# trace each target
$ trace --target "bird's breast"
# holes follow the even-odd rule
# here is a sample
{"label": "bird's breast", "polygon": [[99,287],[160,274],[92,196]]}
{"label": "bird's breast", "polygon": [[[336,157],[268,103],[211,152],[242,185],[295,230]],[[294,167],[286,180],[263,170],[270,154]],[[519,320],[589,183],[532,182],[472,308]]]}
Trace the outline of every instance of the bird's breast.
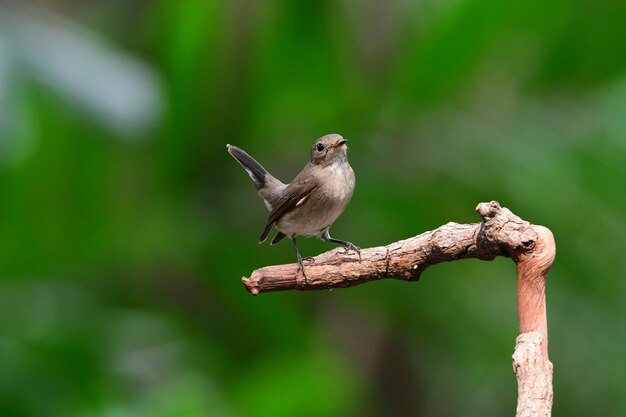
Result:
{"label": "bird's breast", "polygon": [[340,164],[331,164],[316,172],[316,178],[318,185],[307,198],[302,201],[294,210],[288,213],[277,222],[278,227],[284,234],[309,235],[321,235],[343,212],[351,199],[355,185],[354,172],[347,162]]}
{"label": "bird's breast", "polygon": [[353,170],[347,162],[344,163],[335,163],[328,166],[322,171],[320,181],[322,192],[328,194],[329,198],[337,199],[338,204],[344,200],[350,201],[355,185],[355,178]]}

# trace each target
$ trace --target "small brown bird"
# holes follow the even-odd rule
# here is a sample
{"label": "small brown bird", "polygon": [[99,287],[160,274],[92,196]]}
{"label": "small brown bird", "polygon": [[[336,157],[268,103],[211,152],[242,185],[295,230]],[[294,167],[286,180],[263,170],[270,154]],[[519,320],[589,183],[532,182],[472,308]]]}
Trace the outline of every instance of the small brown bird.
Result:
{"label": "small brown bird", "polygon": [[[328,134],[316,140],[311,150],[309,162],[290,184],[285,184],[274,177],[246,152],[235,146],[227,145],[228,152],[242,165],[252,179],[270,214],[260,238],[259,244],[265,241],[274,225],[279,230],[270,243],[274,245],[286,236],[292,240],[296,253],[298,264],[305,277],[303,259],[299,251],[296,240],[297,236],[317,236],[326,241],[343,245],[347,251],[354,250],[360,255],[360,249],[350,242],[332,238],[329,233],[329,228],[345,209],[352,197],[355,185],[354,173],[347,159],[347,140],[337,134]],[[305,260],[315,261],[309,257]]]}

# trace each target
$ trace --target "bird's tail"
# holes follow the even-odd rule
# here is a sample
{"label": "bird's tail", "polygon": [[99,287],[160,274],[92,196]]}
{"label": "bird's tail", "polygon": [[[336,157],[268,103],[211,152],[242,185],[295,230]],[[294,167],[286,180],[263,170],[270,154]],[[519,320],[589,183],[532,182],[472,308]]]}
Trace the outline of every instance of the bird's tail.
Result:
{"label": "bird's tail", "polygon": [[268,210],[272,210],[273,206],[280,197],[286,185],[271,175],[266,169],[247,153],[238,147],[231,145],[227,145],[228,152],[242,165],[251,178],[264,201]]}
{"label": "bird's tail", "polygon": [[258,190],[262,189],[266,184],[268,173],[266,169],[253,158],[243,150],[233,145],[227,145],[228,152],[240,163],[250,176]]}

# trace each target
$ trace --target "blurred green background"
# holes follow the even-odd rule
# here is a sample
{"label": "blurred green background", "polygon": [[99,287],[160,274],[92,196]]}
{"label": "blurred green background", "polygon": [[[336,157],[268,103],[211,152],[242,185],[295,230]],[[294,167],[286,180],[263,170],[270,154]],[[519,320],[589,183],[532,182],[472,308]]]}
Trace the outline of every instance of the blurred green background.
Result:
{"label": "blurred green background", "polygon": [[[555,416],[626,415],[624,391],[626,328],[624,236],[626,232],[626,2],[457,0],[375,1],[95,1],[55,0],[0,3],[0,415],[8,417],[137,416],[514,416],[517,389],[510,362],[517,330],[514,264],[509,260],[455,262],[430,268],[418,284],[387,280],[336,291],[272,293],[254,297],[245,292],[239,279],[262,265],[295,261],[288,240],[274,247],[256,244],[267,214],[247,175],[225,151],[226,142],[245,148],[281,180],[288,181],[303,167],[313,140],[326,133],[340,133],[350,140],[349,158],[358,178],[352,203],[333,228],[333,235],[364,247],[381,245],[431,230],[447,222],[477,222],[476,203],[495,199],[525,219],[552,228],[559,248],[547,287],[551,360],[554,364]],[[315,255],[333,247],[315,239],[301,239],[302,254]]]}

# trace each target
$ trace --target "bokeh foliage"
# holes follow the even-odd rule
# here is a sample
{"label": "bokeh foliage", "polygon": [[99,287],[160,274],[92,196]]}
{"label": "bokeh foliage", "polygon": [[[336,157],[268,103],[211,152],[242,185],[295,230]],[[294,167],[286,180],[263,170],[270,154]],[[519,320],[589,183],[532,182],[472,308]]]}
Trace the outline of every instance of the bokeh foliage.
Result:
{"label": "bokeh foliage", "polygon": [[[557,239],[557,258],[548,281],[550,355],[555,367],[555,416],[623,415],[626,332],[623,240],[626,233],[626,41],[626,2],[453,0],[449,1],[230,1],[163,0],[132,2],[67,1],[40,4],[96,33],[96,41],[138,60],[157,75],[153,87],[161,99],[159,117],[141,129],[119,129],[37,77],[3,52],[19,46],[0,36],[0,79],[4,69],[13,74],[0,88],[0,374],[0,416],[497,416],[514,414],[516,388],[510,362],[516,329],[514,266],[509,260],[459,262],[431,268],[418,284],[384,281],[332,292],[267,294],[254,298],[245,293],[239,279],[261,265],[294,261],[290,244],[256,245],[266,213],[244,171],[225,153],[226,142],[243,147],[286,182],[304,165],[311,142],[324,133],[339,132],[350,140],[350,160],[357,176],[357,189],[351,204],[332,232],[361,246],[382,245],[452,222],[476,222],[475,204],[495,198],[524,219],[551,227]],[[311,239],[300,242],[303,253],[316,254],[331,247]],[[77,69],[67,62],[68,75]]]}

